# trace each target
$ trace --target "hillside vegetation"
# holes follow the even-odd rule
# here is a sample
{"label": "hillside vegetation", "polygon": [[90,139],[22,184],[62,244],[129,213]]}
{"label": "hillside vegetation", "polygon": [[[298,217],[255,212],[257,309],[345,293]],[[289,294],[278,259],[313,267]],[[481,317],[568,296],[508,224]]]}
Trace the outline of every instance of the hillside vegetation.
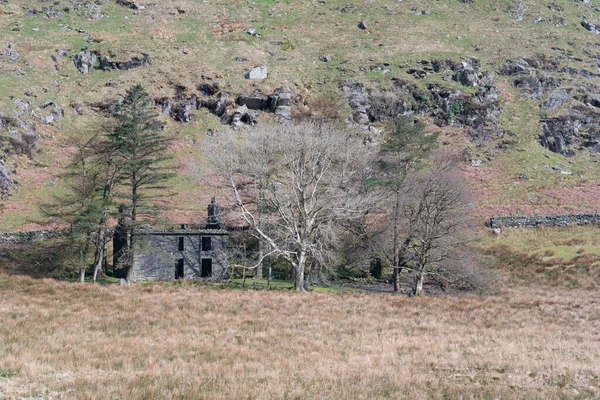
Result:
{"label": "hillside vegetation", "polygon": [[[16,117],[17,123],[4,120],[3,137],[17,136],[25,121],[40,141],[28,156],[17,152],[4,140],[6,170],[18,184],[4,203],[0,227],[6,231],[34,227],[39,203],[62,190],[61,182],[56,180],[76,142],[104,128],[108,109],[133,83],[143,83],[154,99],[186,100],[209,87],[235,96],[259,91],[268,95],[281,86],[294,90],[294,113],[318,112],[317,108],[335,108],[342,78],[364,84],[368,90],[397,88],[396,95],[409,100],[411,109],[424,116],[433,130],[443,130],[442,142],[465,155],[464,173],[470,178],[481,218],[504,213],[550,213],[598,209],[598,170],[595,155],[597,118],[595,112],[598,64],[597,37],[591,26],[600,16],[594,4],[574,1],[562,4],[538,1],[370,1],[342,2],[337,0],[304,2],[278,1],[168,1],[153,3],[119,1],[14,1],[3,1],[0,18],[1,46],[0,109],[5,117]],[[218,118],[202,106],[186,124],[164,115],[168,132],[178,137],[173,149],[180,178],[174,181],[178,195],[170,200],[168,218],[182,223],[198,219],[212,193],[204,149],[208,130],[225,129]],[[83,48],[108,60],[103,67],[83,75],[73,62]],[[564,133],[563,138],[574,142],[557,149],[552,138],[545,149],[540,138],[549,119],[548,131]],[[244,79],[247,71],[258,64],[268,67],[268,76],[265,80]],[[436,70],[421,60],[459,63]],[[475,80],[459,68],[463,60],[475,67]],[[55,105],[63,118],[45,119]],[[273,115],[265,111],[258,123],[270,123]],[[138,69],[123,64],[133,60],[142,63]],[[346,109],[340,115],[344,119],[357,110]],[[373,131],[384,128],[374,120]],[[492,85],[493,92],[478,92]]]}

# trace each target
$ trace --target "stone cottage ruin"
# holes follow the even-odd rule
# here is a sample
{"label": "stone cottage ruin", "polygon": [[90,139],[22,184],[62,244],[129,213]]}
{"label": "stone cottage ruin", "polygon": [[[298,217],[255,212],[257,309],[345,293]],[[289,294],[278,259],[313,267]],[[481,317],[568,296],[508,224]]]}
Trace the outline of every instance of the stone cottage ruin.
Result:
{"label": "stone cottage ruin", "polygon": [[[191,279],[205,278],[215,280],[226,280],[228,276],[228,233],[225,222],[221,218],[220,206],[213,197],[208,207],[207,225],[182,225],[178,228],[159,230],[148,228],[142,229],[137,233],[133,251],[131,255],[134,281],[173,280],[184,278]],[[125,251],[127,247],[127,236],[125,226],[127,217],[124,215],[119,222],[113,241],[114,251],[113,265],[119,266],[121,257],[126,257]],[[125,278],[127,274],[126,269],[115,269],[114,277]]]}

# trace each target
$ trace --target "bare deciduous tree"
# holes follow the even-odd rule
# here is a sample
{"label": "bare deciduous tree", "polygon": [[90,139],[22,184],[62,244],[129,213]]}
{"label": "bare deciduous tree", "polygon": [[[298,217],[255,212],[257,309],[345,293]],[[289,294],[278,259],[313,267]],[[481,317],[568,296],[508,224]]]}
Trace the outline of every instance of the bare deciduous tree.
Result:
{"label": "bare deciduous tree", "polygon": [[471,240],[470,217],[473,208],[468,189],[463,179],[456,171],[454,163],[447,157],[439,157],[434,160],[431,168],[413,177],[407,186],[406,194],[402,202],[402,209],[407,229],[403,246],[406,262],[403,268],[414,275],[413,295],[422,295],[424,278],[429,275],[434,275],[443,280],[452,280],[467,276],[473,263],[466,256],[465,245]]}
{"label": "bare deciduous tree", "polygon": [[412,117],[399,117],[395,122],[395,129],[389,133],[380,146],[379,156],[377,160],[377,174],[371,180],[371,184],[378,186],[381,190],[383,202],[381,208],[388,217],[388,224],[379,232],[381,237],[385,236],[386,231],[392,230],[392,243],[388,246],[380,246],[385,257],[393,264],[393,286],[395,292],[400,290],[400,274],[405,255],[404,250],[407,244],[406,238],[403,245],[400,238],[402,197],[407,191],[405,182],[410,175],[416,173],[421,166],[421,162],[431,151],[436,145],[438,133],[428,134],[425,129],[426,125],[421,121]]}
{"label": "bare deciduous tree", "polygon": [[360,137],[354,136],[332,125],[306,122],[294,126],[268,126],[245,131],[240,134],[227,132],[217,138],[211,150],[211,159],[231,191],[233,201],[244,223],[249,225],[254,235],[268,245],[262,257],[281,257],[292,265],[295,277],[295,290],[304,291],[305,268],[313,260],[326,260],[338,236],[336,232],[344,221],[363,219],[370,201],[364,184],[370,153]]}

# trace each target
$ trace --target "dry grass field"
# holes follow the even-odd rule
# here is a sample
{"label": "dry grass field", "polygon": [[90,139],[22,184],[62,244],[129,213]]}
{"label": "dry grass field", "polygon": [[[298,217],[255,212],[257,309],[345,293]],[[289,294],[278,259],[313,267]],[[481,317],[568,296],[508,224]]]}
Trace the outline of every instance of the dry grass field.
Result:
{"label": "dry grass field", "polygon": [[559,289],[500,289],[490,296],[411,298],[378,294],[328,294],[227,290],[194,286],[138,285],[131,287],[84,285],[19,277],[0,277],[0,398],[62,398],[93,399],[182,398],[191,399],[286,398],[293,399],[456,398],[598,398],[600,394],[600,301],[595,291]]}

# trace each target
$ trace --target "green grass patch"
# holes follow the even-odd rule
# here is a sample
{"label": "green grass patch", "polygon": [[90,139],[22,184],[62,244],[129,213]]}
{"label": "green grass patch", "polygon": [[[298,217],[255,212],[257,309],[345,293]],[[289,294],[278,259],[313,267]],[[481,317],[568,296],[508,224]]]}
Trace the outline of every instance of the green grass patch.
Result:
{"label": "green grass patch", "polygon": [[16,371],[12,369],[8,368],[1,368],[0,366],[0,378],[11,378],[17,375]]}

